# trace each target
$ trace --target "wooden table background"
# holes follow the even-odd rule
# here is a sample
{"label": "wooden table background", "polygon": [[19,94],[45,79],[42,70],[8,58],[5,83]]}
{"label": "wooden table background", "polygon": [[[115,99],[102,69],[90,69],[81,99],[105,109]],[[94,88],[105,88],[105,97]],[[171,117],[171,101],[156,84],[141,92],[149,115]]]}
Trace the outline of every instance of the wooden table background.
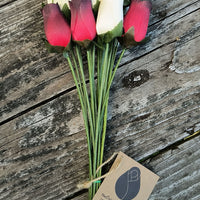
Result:
{"label": "wooden table background", "polygon": [[[200,96],[200,0],[152,0],[152,12],[148,32],[150,39],[146,44],[128,50],[125,55],[118,70],[111,90],[109,108],[105,160],[116,151],[122,151],[136,160],[160,176],[160,179],[149,200],[200,200]],[[1,0],[0,5],[0,155],[0,200],[55,200],[66,199],[87,200],[87,191],[78,191],[76,184],[87,180],[88,174],[88,164],[86,140],[80,106],[73,80],[66,60],[60,55],[47,53],[42,41],[44,37],[42,16],[40,11],[42,0]],[[183,139],[193,133],[197,134],[187,140]]]}

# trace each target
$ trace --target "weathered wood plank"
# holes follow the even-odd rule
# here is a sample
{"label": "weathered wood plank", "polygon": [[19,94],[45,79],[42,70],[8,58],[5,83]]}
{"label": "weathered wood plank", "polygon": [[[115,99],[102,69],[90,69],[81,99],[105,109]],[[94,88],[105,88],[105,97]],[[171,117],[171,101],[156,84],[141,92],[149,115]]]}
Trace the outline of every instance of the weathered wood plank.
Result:
{"label": "weathered wood plank", "polygon": [[71,199],[72,200],[88,200],[88,195],[86,191],[85,193],[76,197]]}
{"label": "weathered wood plank", "polygon": [[[106,154],[107,157],[115,151],[121,150],[138,160],[146,157],[183,138],[188,135],[187,129],[194,126],[199,122],[200,114],[199,106],[200,96],[199,71],[180,74],[170,70],[172,63],[172,55],[177,49],[186,47],[191,44],[199,42],[199,37],[194,36],[191,40],[183,39],[184,43],[179,41],[165,46],[144,56],[140,59],[124,66],[118,70],[112,89],[109,107],[109,115]],[[60,199],[77,191],[76,184],[82,180],[87,179],[87,150],[81,112],[77,95],[75,90],[40,107],[5,124],[0,127],[1,139],[0,138],[1,166],[0,176],[1,184],[1,196],[8,199],[25,199],[32,198],[36,199],[55,198]],[[125,87],[124,77],[127,77],[131,71],[135,71],[140,72],[145,69],[149,74],[149,79],[145,82],[141,81],[135,85],[134,81],[140,80],[141,73],[136,74],[134,78],[129,83],[130,87]]]}
{"label": "weathered wood plank", "polygon": [[163,1],[157,0],[152,0],[152,11],[150,11],[154,14],[152,16],[151,14],[150,25],[161,21],[165,20],[166,17],[170,17],[172,15],[179,15],[179,17],[185,13],[179,11],[183,10],[181,11],[187,10],[187,7],[193,4],[198,2],[198,0],[186,1],[188,0],[176,0],[172,1],[164,0]]}
{"label": "weathered wood plank", "polygon": [[200,136],[196,137],[196,138],[184,143],[176,148],[177,149],[172,149],[164,153],[159,155],[152,159],[146,161],[146,165],[156,173],[160,176],[160,180],[155,188],[153,193],[150,198],[150,200],[164,200],[168,199],[175,200],[196,200],[200,199],[200,194],[199,190],[200,186],[200,151],[199,147],[200,143]]}
{"label": "weathered wood plank", "polygon": [[[113,91],[110,98],[109,121],[109,138],[107,139],[110,147],[108,151],[120,150],[121,148],[129,152],[133,153],[134,157],[140,159],[144,154],[142,153],[145,147],[149,146],[148,151],[146,149],[147,157],[151,150],[165,147],[165,145],[169,145],[168,135],[174,139],[170,138],[172,142],[184,137],[183,131],[187,129],[187,127],[198,122],[200,115],[200,71],[196,71],[196,65],[200,63],[199,55],[194,54],[198,51],[196,47],[200,44],[200,37],[195,38],[195,39],[187,41],[185,38],[183,43],[174,43],[159,49],[146,56],[142,59],[133,62],[119,69],[112,87]],[[183,55],[178,53],[180,49],[184,55],[184,59],[188,60],[187,70],[185,72],[185,63],[182,63]],[[141,148],[141,150],[138,145],[136,150],[130,145],[132,143],[141,144]],[[152,131],[156,132],[154,138],[150,136]],[[150,148],[155,141],[157,141],[154,148]],[[174,132],[181,133],[178,137]],[[180,67],[178,74],[175,70]],[[129,75],[132,67],[132,76]],[[188,51],[188,46],[190,46],[190,51]],[[138,133],[138,137],[134,135]],[[128,71],[126,67],[130,68]],[[144,76],[149,73],[149,75]]]}
{"label": "weathered wood plank", "polygon": [[[111,92],[106,150],[106,157],[117,151],[121,150],[137,160],[142,159],[180,140],[195,131],[192,129],[199,129],[200,109],[200,75],[199,66],[200,26],[199,1],[189,1],[184,0],[170,1],[163,7],[163,1],[155,0],[153,4],[153,12],[149,35],[151,36],[151,41],[143,46],[128,51],[123,61],[125,65],[118,70]],[[77,192],[76,183],[87,179],[88,175],[87,149],[83,123],[76,91],[71,91],[37,107],[0,127],[0,199],[18,199],[22,200],[29,199],[62,199]],[[3,13],[3,27],[1,31],[0,40],[3,47],[0,51],[0,56],[3,64],[1,68],[1,100],[0,104],[2,117],[1,122],[16,114],[58,94],[70,88],[74,85],[67,67],[61,56],[48,54],[37,38],[43,37],[41,16],[39,14],[39,1],[27,1],[23,0],[2,7]],[[175,177],[178,172],[174,171],[173,178],[160,183],[153,194],[159,200],[158,189],[164,197],[171,198],[166,193],[167,181],[179,178],[187,185],[187,180],[180,176]],[[182,185],[176,190],[170,189],[177,199],[185,198]],[[167,161],[154,170],[161,175],[165,164],[173,168],[173,163],[167,164],[168,154],[161,154]],[[194,184],[194,199],[198,198],[195,176],[191,176]],[[16,16],[15,6],[23,12]],[[156,160],[151,163],[153,167],[159,165]],[[85,194],[74,199],[86,199]],[[194,161],[193,157],[188,161]],[[195,173],[196,163],[193,169]],[[28,10],[23,8],[33,8]]]}
{"label": "weathered wood plank", "polygon": [[[41,199],[52,198],[56,199],[71,194],[71,190],[76,192],[77,188],[73,181],[78,179],[83,180],[87,179],[87,170],[88,166],[87,155],[87,150],[85,132],[79,132],[83,129],[82,117],[77,96],[73,94],[61,98],[59,102],[55,101],[31,113],[15,120],[14,126],[4,125],[1,130],[0,150],[1,154],[0,168],[1,186],[0,199]],[[73,169],[79,166],[79,170],[75,170]],[[59,103],[59,109],[57,106]]]}
{"label": "weathered wood plank", "polygon": [[0,5],[0,7],[7,6],[8,4],[13,2],[17,0],[1,0]]}
{"label": "weathered wood plank", "polygon": [[[33,2],[24,0],[11,3],[7,8],[6,6],[2,7],[0,16],[2,20],[1,33],[0,39],[2,48],[0,52],[1,66],[1,81],[0,86],[1,90],[0,115],[1,116],[0,120],[1,122],[27,109],[68,89],[74,86],[72,78],[68,68],[62,56],[56,55],[48,55],[40,39],[44,37],[42,21],[40,13],[40,1],[35,1]],[[152,23],[149,29],[150,42],[144,45],[128,51],[122,63],[129,62],[165,44],[175,41],[176,37],[180,37],[188,31],[193,30],[198,27],[199,16],[197,11],[193,18],[186,15],[200,8],[199,1],[192,1],[188,2],[179,0],[179,1],[172,1],[166,4],[166,7],[163,7],[163,3],[159,1],[153,2]],[[164,8],[167,16],[162,15],[163,10]],[[179,26],[182,27],[177,34],[177,27]],[[180,12],[177,13],[177,9],[181,9]],[[185,16],[185,19],[181,19]]]}

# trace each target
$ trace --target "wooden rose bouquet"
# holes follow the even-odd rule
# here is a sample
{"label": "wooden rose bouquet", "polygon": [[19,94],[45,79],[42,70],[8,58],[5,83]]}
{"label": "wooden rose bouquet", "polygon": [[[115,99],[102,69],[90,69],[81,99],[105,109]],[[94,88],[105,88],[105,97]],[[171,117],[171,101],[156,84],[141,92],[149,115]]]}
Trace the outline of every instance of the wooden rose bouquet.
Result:
{"label": "wooden rose bouquet", "polygon": [[[117,69],[125,51],[125,48],[135,45],[144,40],[147,30],[151,6],[149,1],[134,0],[130,1],[124,0],[56,0],[48,0],[48,4],[43,6],[42,13],[44,20],[44,27],[46,38],[45,43],[50,52],[61,52],[67,60],[72,73],[79,97],[83,116],[87,139],[89,162],[89,180],[93,180],[101,176],[101,169],[97,173],[97,168],[102,164],[103,160],[105,137],[106,133],[107,113],[110,88]],[[101,183],[95,182],[94,181],[89,189],[89,199],[92,199]],[[120,54],[116,53],[121,43]],[[87,70],[83,69],[87,66]]]}

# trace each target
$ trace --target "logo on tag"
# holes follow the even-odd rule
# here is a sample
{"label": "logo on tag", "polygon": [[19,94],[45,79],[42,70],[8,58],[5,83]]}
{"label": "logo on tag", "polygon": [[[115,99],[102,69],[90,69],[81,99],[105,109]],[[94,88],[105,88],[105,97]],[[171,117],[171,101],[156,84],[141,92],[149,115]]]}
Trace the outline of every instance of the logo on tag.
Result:
{"label": "logo on tag", "polygon": [[131,200],[136,197],[140,189],[140,169],[137,167],[132,167],[132,168],[119,177],[115,185],[115,191],[117,195],[120,200]]}

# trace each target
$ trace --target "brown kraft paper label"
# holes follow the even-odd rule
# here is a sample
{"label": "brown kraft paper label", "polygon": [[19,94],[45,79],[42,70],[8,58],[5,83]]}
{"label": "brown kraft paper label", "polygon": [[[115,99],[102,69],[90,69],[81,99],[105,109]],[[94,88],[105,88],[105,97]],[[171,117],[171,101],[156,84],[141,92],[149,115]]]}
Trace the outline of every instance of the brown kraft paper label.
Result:
{"label": "brown kraft paper label", "polygon": [[134,160],[123,153],[121,152],[120,151],[117,157],[110,170],[109,174],[104,180],[102,184],[93,199],[94,200],[147,200],[156,184],[159,178],[158,176]]}

